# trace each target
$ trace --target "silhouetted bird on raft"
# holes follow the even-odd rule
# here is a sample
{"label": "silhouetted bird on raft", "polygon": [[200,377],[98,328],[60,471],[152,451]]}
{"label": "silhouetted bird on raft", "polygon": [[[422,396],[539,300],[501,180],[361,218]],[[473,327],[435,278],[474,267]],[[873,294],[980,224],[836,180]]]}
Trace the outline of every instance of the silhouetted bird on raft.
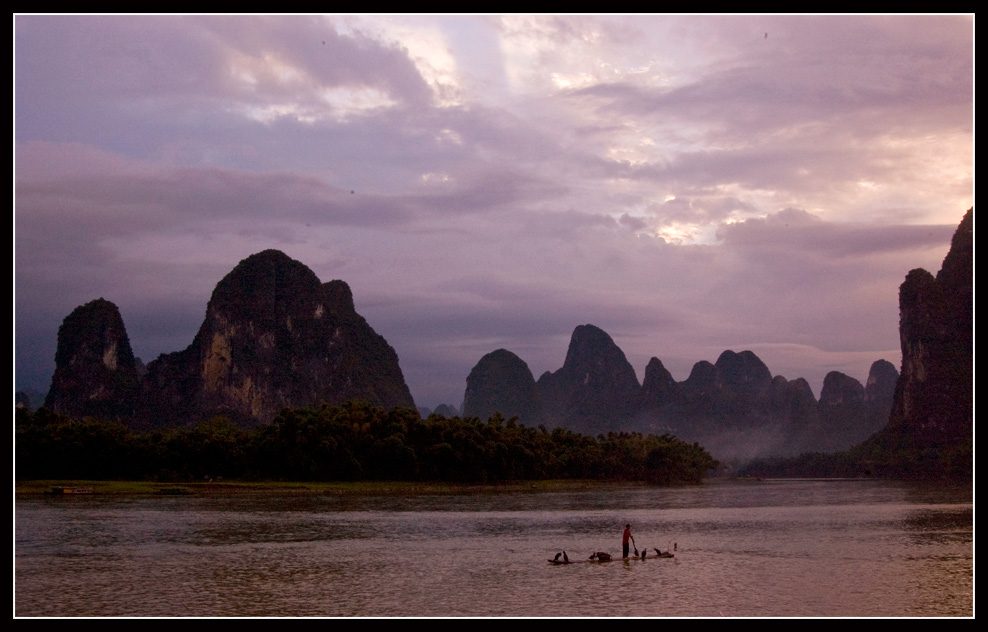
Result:
{"label": "silhouetted bird on raft", "polygon": [[569,560],[567,555],[565,551],[563,551],[562,556],[563,554],[563,559],[564,563],[569,563]]}
{"label": "silhouetted bird on raft", "polygon": [[558,561],[560,557],[562,554],[562,552],[558,553],[557,553],[554,558],[553,561]]}
{"label": "silhouetted bird on raft", "polygon": [[656,554],[660,556],[662,555],[661,551],[657,548],[652,549],[655,550]]}
{"label": "silhouetted bird on raft", "polygon": [[641,555],[641,559],[645,561],[647,550],[642,550]]}

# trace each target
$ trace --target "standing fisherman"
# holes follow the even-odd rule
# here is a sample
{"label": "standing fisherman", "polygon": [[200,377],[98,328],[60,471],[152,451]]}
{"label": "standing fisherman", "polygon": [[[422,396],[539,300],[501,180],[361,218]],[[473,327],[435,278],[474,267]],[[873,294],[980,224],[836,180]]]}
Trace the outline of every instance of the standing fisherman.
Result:
{"label": "standing fisherman", "polygon": [[[623,553],[623,557],[627,559],[629,552],[629,540],[634,545],[634,539],[631,533],[630,524],[626,524],[622,539]],[[636,552],[637,550],[636,544],[635,546]]]}

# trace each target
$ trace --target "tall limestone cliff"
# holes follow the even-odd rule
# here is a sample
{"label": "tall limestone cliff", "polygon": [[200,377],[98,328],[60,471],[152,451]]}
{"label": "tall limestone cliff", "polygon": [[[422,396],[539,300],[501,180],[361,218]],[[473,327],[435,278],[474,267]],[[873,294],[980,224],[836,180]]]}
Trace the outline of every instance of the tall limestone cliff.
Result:
{"label": "tall limestone cliff", "polygon": [[[148,365],[137,395],[137,368],[128,343],[115,366],[123,367],[133,388],[129,401],[103,387],[113,401],[130,402],[129,423],[136,428],[192,424],[215,413],[223,413],[243,424],[267,422],[284,407],[300,407],[358,399],[387,408],[415,406],[392,347],[355,312],[351,291],[344,281],[321,282],[308,267],[277,250],[267,250],[246,258],[218,283],[206,308],[206,316],[191,345],[183,351],[163,355]],[[80,385],[53,390],[58,407],[75,416],[87,393],[101,386],[107,380],[95,381],[93,371],[78,371],[75,365],[57,374],[52,383]],[[58,358],[83,357],[89,363],[111,343],[107,342],[97,349],[90,335],[60,335]],[[71,315],[63,326],[66,331],[77,331]],[[124,342],[123,324],[115,307],[116,320]]]}
{"label": "tall limestone cliff", "polygon": [[663,424],[668,432],[687,441],[696,441],[716,452],[720,458],[731,460],[758,454],[782,452],[796,422],[786,417],[799,410],[798,397],[803,393],[781,376],[773,377],[764,362],[749,350],[738,352],[727,350],[722,352],[715,363],[700,361],[694,365],[689,377],[680,384],[682,405],[641,412],[641,419],[651,420],[651,428]]}
{"label": "tall limestone cliff", "polygon": [[815,414],[803,432],[799,442],[799,451],[814,452],[831,452],[846,449],[863,441],[882,429],[887,423],[898,374],[893,365],[885,360],[878,360],[871,365],[866,385],[862,385],[857,379],[836,371],[827,374]]}
{"label": "tall limestone cliff", "polygon": [[973,434],[973,208],[967,211],[953,237],[950,249],[936,277],[921,268],[910,271],[900,288],[900,338],[902,353],[902,365],[887,430],[889,434],[931,445],[953,445],[972,440]]}
{"label": "tall limestone cliff", "polygon": [[654,357],[649,363],[640,401],[639,418],[663,418],[669,431],[692,435],[695,429],[704,435],[706,431],[726,427],[742,427],[763,422],[776,398],[786,397],[785,378],[774,379],[765,364],[751,351],[736,352],[726,349],[713,364],[705,360],[695,363],[688,378],[681,383],[675,383]]}
{"label": "tall limestone cliff", "polygon": [[897,374],[886,360],[873,363],[862,397],[868,423],[885,426],[870,437],[826,461],[815,459],[798,459],[778,465],[760,463],[746,474],[758,476],[856,476],[860,475],[901,478],[948,478],[971,480],[973,468],[973,212],[972,207],[966,213],[956,231],[940,271],[935,277],[926,270],[914,269],[908,273],[899,291],[902,368]]}
{"label": "tall limestone cliff", "polygon": [[886,420],[892,405],[895,389],[899,374],[892,363],[883,359],[874,362],[870,368],[869,375],[864,388],[865,392],[864,397],[865,402],[880,408],[886,408]]}
{"label": "tall limestone cliff", "polygon": [[803,378],[788,380],[780,375],[774,377],[769,393],[770,405],[783,437],[782,448],[777,453],[791,453],[805,451],[819,451],[810,438],[811,431],[818,423],[818,403],[807,380]]}
{"label": "tall limestone cliff", "polygon": [[163,356],[149,364],[145,390],[148,415],[154,426],[188,417],[193,419],[221,410],[245,422],[271,419],[281,408],[306,406],[319,403],[338,404],[350,399],[360,399],[385,407],[415,407],[392,348],[355,312],[350,288],[342,280],[322,284],[308,267],[277,250],[266,250],[244,259],[218,283],[207,306],[206,316],[192,344],[183,351]]}
{"label": "tall limestone cliff", "polygon": [[485,355],[471,371],[467,378],[463,406],[463,416],[487,420],[498,411],[504,418],[519,417],[522,421],[536,419],[539,407],[535,380],[527,364],[513,353],[504,349],[499,349]]}
{"label": "tall limestone cliff", "polygon": [[689,401],[688,408],[700,412],[708,412],[719,415],[738,416],[759,416],[767,413],[768,396],[773,379],[768,367],[751,351],[734,352],[726,349],[712,366],[707,363],[697,367],[683,385]]}
{"label": "tall limestone cliff", "polygon": [[563,366],[554,373],[546,372],[537,380],[537,389],[542,406],[542,421],[548,427],[565,425],[577,431],[592,434],[620,429],[633,414],[640,388],[635,372],[622,351],[607,333],[597,327],[588,324],[575,327]]}
{"label": "tall limestone cliff", "polygon": [[831,371],[825,377],[820,398],[820,404],[833,406],[841,404],[858,404],[864,402],[865,391],[863,385],[857,380],[838,371]]}
{"label": "tall limestone cliff", "polygon": [[653,410],[676,405],[682,403],[682,394],[678,384],[668,370],[657,357],[652,357],[646,367],[644,377],[637,404],[637,410]]}
{"label": "tall limestone cliff", "polygon": [[856,379],[838,371],[831,371],[825,376],[817,408],[817,414],[804,433],[802,444],[803,449],[819,452],[831,452],[848,447],[868,437],[881,427],[873,427],[863,428],[865,405],[865,389],[861,382]]}
{"label": "tall limestone cliff", "polygon": [[45,403],[46,407],[58,413],[77,418],[92,416],[104,419],[125,420],[133,416],[139,393],[139,379],[131,346],[118,307],[111,302],[101,298],[76,308],[64,321],[59,329],[56,356],[56,367]]}

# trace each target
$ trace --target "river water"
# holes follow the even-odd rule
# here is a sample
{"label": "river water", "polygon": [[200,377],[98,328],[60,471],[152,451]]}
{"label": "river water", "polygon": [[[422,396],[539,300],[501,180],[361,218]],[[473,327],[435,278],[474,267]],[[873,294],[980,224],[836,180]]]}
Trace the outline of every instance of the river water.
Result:
{"label": "river water", "polygon": [[[178,496],[98,495],[61,498],[18,494],[15,503],[15,616],[270,617],[974,617],[973,488],[868,480],[771,480],[745,482],[716,481],[685,488],[622,486],[562,492],[483,492],[440,495],[365,496],[279,491]],[[619,555],[624,523],[630,523],[638,548],[676,548],[675,558],[583,563],[593,550]],[[575,565],[550,565],[547,560],[564,550]]]}

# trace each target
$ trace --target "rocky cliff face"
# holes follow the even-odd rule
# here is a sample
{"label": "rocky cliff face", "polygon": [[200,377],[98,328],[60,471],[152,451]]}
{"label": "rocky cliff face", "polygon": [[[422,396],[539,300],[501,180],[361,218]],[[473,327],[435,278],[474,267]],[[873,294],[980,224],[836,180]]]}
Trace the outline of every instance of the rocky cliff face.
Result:
{"label": "rocky cliff face", "polygon": [[932,445],[948,445],[971,440],[973,436],[973,207],[965,215],[953,237],[950,249],[936,278],[924,269],[915,269],[909,272],[900,288],[900,338],[903,360],[888,426],[889,433],[915,438]]}
{"label": "rocky cliff face", "polygon": [[681,404],[683,400],[682,394],[678,384],[670,373],[658,358],[652,357],[646,367],[645,373],[636,408],[640,410],[652,410]]}
{"label": "rocky cliff face", "polygon": [[885,360],[878,360],[872,364],[864,389],[864,400],[869,404],[891,408],[895,387],[899,377],[899,372],[895,368],[893,364]]}
{"label": "rocky cliff face", "polygon": [[538,400],[535,380],[527,364],[512,352],[500,348],[484,356],[472,370],[467,378],[463,406],[463,416],[487,420],[498,411],[507,419],[517,416],[521,419],[535,419],[538,415]]}
{"label": "rocky cliff face", "polygon": [[782,376],[775,376],[769,391],[769,407],[783,420],[792,425],[805,425],[810,418],[817,405],[817,401],[808,382],[803,378],[788,380]]}
{"label": "rocky cliff face", "polygon": [[[690,409],[708,411],[716,414],[734,416],[749,416],[767,413],[768,397],[773,378],[767,366],[751,351],[737,352],[726,350],[719,356],[712,369],[705,371],[701,389],[696,390],[689,378],[684,384],[690,400]],[[691,374],[690,378],[696,380],[695,376]]]}
{"label": "rocky cliff face", "polygon": [[542,418],[546,426],[566,425],[575,430],[591,434],[620,429],[625,421],[633,414],[640,387],[633,368],[621,350],[606,332],[590,324],[579,326],[574,330],[563,366],[555,373],[545,372],[536,383],[542,406]]}
{"label": "rocky cliff face", "polygon": [[[904,478],[972,480],[974,460],[973,435],[973,208],[966,213],[953,237],[950,249],[936,277],[922,269],[914,269],[907,274],[899,292],[902,369],[898,373],[885,360],[873,363],[864,392],[862,404],[869,423],[887,422],[882,429],[829,460],[795,459],[780,466],[764,463],[747,471],[750,476],[855,476],[859,475]],[[845,403],[828,396],[831,404],[820,403],[821,412],[827,407],[838,412]],[[825,432],[834,422],[821,414]]]}
{"label": "rocky cliff face", "polygon": [[858,380],[837,371],[831,371],[825,377],[819,402],[823,405],[832,406],[843,404],[858,404],[863,403],[865,391],[863,386]]}
{"label": "rocky cliff face", "polygon": [[[885,420],[874,421],[868,418],[865,407],[865,390],[860,381],[841,372],[831,371],[825,377],[819,400],[816,407],[816,414],[812,415],[798,442],[800,452],[832,452],[846,448],[866,438],[881,428]],[[885,414],[887,420],[888,409],[886,407]]]}
{"label": "rocky cliff face", "polygon": [[[350,288],[341,280],[324,284],[304,265],[273,249],[250,256],[219,282],[207,306],[206,316],[190,347],[180,352],[163,355],[148,365],[140,386],[140,397],[131,421],[135,427],[185,425],[221,411],[244,424],[268,421],[284,407],[302,407],[321,403],[336,404],[358,398],[383,407],[415,407],[392,348],[355,312]],[[60,334],[59,355],[77,355],[93,345],[87,337],[62,339]],[[72,370],[74,378],[93,388],[92,376]],[[123,360],[129,374],[138,375],[133,356]],[[79,402],[79,396],[73,392],[64,401]]]}
{"label": "rocky cliff face", "polygon": [[88,416],[119,420],[128,419],[134,414],[139,392],[138,376],[134,357],[119,310],[113,303],[100,298],[77,308],[65,319],[59,329],[55,371],[44,405],[53,411],[72,417],[80,418]]}

